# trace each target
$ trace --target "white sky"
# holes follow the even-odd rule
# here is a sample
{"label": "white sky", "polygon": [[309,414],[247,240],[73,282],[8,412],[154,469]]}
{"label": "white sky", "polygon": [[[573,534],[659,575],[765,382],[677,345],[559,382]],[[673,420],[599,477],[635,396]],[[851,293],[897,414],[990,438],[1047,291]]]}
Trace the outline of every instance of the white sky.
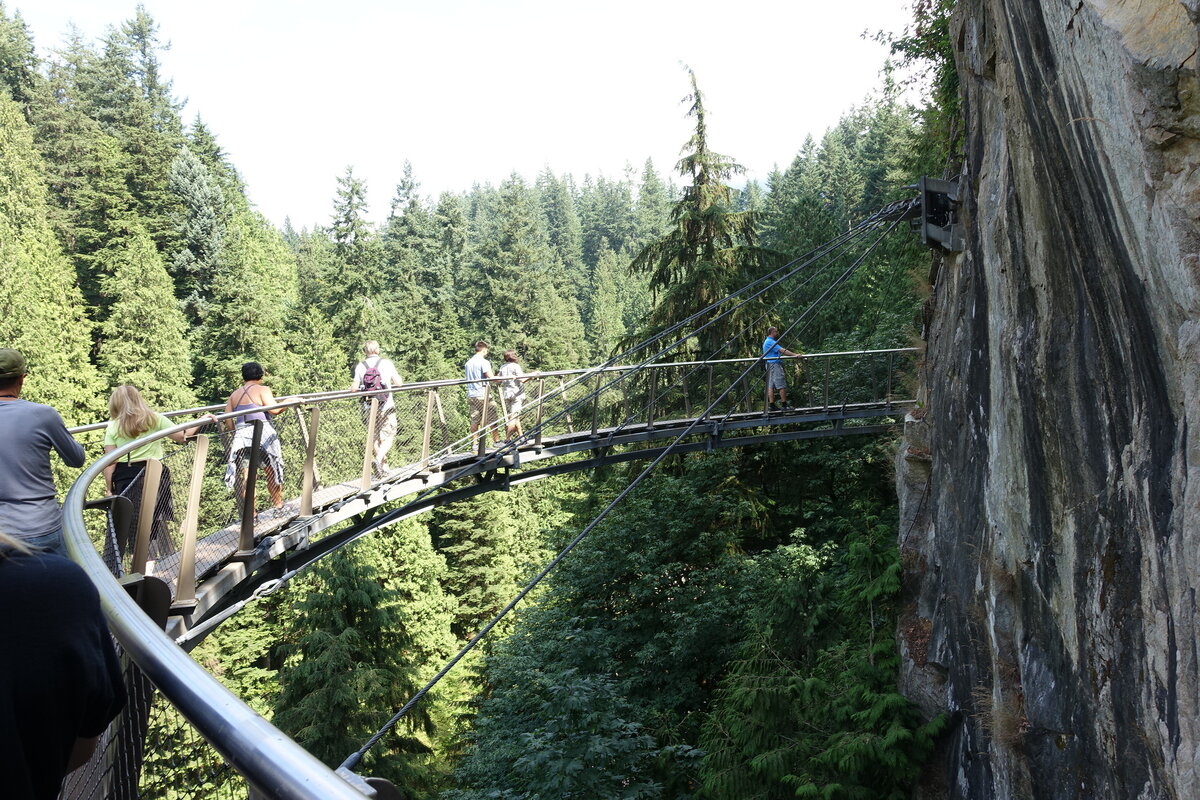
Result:
{"label": "white sky", "polygon": [[[499,183],[515,170],[531,182],[545,166],[560,174],[621,176],[629,163],[639,175],[648,156],[666,178],[693,128],[681,99],[691,90],[681,62],[695,69],[708,113],[710,147],[742,162],[750,179],[763,180],[774,165],[787,166],[809,133],[817,137],[878,86],[887,50],[862,33],[904,28],[909,4],[900,0],[609,0],[603,4],[562,0],[345,0],[338,2],[303,0],[143,0],[170,49],[160,57],[189,124],[198,112],[244,176],[252,202],[277,225],[288,215],[296,228],[328,223],[337,180],[350,164],[366,182],[373,220],[385,219],[405,160],[411,161],[423,195],[468,190],[473,182]],[[21,12],[41,53],[60,46],[71,23],[91,42],[135,13],[135,0],[6,0],[8,13]]]}

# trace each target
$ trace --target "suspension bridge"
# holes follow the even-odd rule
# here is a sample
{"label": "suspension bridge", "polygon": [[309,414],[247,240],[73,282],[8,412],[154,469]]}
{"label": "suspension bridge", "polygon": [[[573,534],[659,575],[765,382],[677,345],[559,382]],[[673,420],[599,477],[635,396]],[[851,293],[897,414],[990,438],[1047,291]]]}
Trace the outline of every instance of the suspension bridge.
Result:
{"label": "suspension bridge", "polygon": [[[281,399],[271,422],[281,444],[283,507],[262,507],[257,490],[264,422],[255,422],[249,458],[230,469],[231,443],[222,426],[209,426],[160,462],[149,462],[133,508],[129,499],[104,495],[103,470],[147,439],[101,454],[102,422],[72,430],[96,459],[72,486],[63,505],[68,548],[99,588],[106,617],[128,664],[129,708],[111,726],[91,762],[64,783],[64,797],[135,797],[154,780],[172,783],[169,759],[159,752],[154,771],[146,769],[147,754],[158,748],[209,748],[213,773],[240,776],[255,797],[350,798],[396,796],[386,783],[351,771],[373,740],[334,773],[235,697],[186,653],[219,625],[317,560],[372,532],[444,504],[569,472],[626,462],[648,462],[646,467],[510,605],[504,614],[657,465],[668,455],[820,437],[879,434],[894,429],[915,403],[905,385],[920,354],[911,348],[805,354],[788,360],[791,407],[776,411],[768,407],[763,357],[740,355],[759,352],[766,320],[797,291],[816,298],[784,328],[781,338],[790,342],[887,234],[907,220],[925,225],[922,198],[890,205],[809,254],[770,273],[602,364],[586,369],[542,371],[527,376],[521,435],[493,444],[510,420],[498,377],[487,382],[495,411],[478,432],[470,433],[464,380],[430,381],[389,389],[398,436],[380,470],[375,431],[384,392],[321,392]],[[740,330],[709,352],[696,352],[699,334],[740,311]],[[198,414],[222,410],[198,407],[168,413],[179,424],[156,437],[192,427]],[[491,629],[492,621],[441,673]],[[211,796],[174,787],[176,796]],[[160,742],[146,739],[148,730],[159,731]],[[232,492],[223,477],[234,474]],[[217,414],[221,423],[237,414]]]}

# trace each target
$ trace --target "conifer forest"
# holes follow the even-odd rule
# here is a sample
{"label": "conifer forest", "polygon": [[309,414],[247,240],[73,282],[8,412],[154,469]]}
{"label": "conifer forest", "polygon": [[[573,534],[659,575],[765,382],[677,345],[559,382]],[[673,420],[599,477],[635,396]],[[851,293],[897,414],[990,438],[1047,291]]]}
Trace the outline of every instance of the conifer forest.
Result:
{"label": "conifer forest", "polygon": [[[104,420],[110,387],[133,382],[158,410],[223,402],[248,359],[262,363],[276,395],[346,388],[364,340],[377,339],[407,381],[459,378],[474,339],[517,350],[527,370],[593,365],[830,238],[909,190],[920,175],[942,176],[955,137],[954,72],[945,55],[945,2],[917,3],[910,30],[888,34],[895,60],[931,87],[916,106],[889,71],[869,97],[849,99],[842,119],[820,137],[796,141],[794,158],[761,184],[742,180],[737,159],[706,139],[704,75],[678,74],[693,131],[676,164],[633,164],[622,175],[521,174],[435,197],[423,194],[419,164],[405,164],[403,180],[389,192],[368,186],[352,167],[331,177],[327,226],[277,228],[247,200],[247,185],[197,108],[187,119],[158,58],[165,32],[142,7],[95,42],[75,37],[53,51],[33,46],[62,32],[32,30],[0,4],[0,345],[22,349],[31,366],[27,398],[57,407],[69,425]],[[835,437],[673,457],[609,516],[554,573],[365,758],[363,771],[388,778],[414,798],[453,800],[496,798],[905,798],[929,757],[940,720],[926,721],[896,689],[900,527],[893,484],[896,442],[886,437]],[[619,464],[456,502],[374,533],[321,561],[222,626],[192,653],[228,687],[320,759],[335,767],[404,704],[641,467]],[[907,347],[919,338],[928,252],[904,229],[885,239],[835,297],[784,343],[800,353]],[[788,322],[815,299],[801,290],[778,302],[775,313]],[[717,238],[729,257],[707,262],[694,236]],[[753,329],[731,355],[760,355],[763,331]],[[369,222],[369,209],[390,208],[385,224]],[[679,223],[703,214],[704,230]],[[734,330],[705,333],[723,342]]]}

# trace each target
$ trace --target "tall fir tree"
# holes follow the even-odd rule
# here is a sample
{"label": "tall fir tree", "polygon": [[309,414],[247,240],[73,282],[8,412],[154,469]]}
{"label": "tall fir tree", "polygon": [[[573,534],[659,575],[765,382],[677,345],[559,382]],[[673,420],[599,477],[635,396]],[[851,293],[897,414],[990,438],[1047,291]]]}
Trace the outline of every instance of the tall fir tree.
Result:
{"label": "tall fir tree", "polygon": [[169,182],[170,188],[182,202],[182,207],[174,215],[175,227],[183,246],[174,254],[171,262],[177,296],[181,298],[193,324],[203,318],[206,305],[210,297],[210,285],[216,271],[228,215],[226,200],[220,188],[213,179],[207,166],[185,146],[172,164]]}
{"label": "tall fir tree", "polygon": [[126,158],[119,139],[88,114],[78,86],[78,77],[96,57],[79,38],[72,38],[60,57],[47,63],[47,79],[40,82],[30,112],[39,146],[45,162],[50,193],[49,219],[66,253],[72,258],[86,302],[103,314],[107,302],[98,285],[104,276],[104,265],[96,262],[97,254],[136,221],[133,197],[126,182]]}
{"label": "tall fir tree", "polygon": [[647,159],[642,172],[635,209],[635,221],[633,249],[638,250],[659,239],[668,232],[671,199],[666,185],[656,170],[651,159]]}
{"label": "tall fir tree", "polygon": [[153,243],[144,231],[134,230],[115,240],[99,256],[108,277],[101,282],[101,290],[110,299],[107,317],[100,326],[101,336],[97,359],[100,372],[111,386],[129,382],[138,387],[151,405],[162,410],[193,407],[197,401],[191,389],[192,370],[186,322],[175,300],[172,282]]}
{"label": "tall fir tree", "polygon": [[562,265],[574,296],[573,301],[584,315],[591,301],[589,273],[583,259],[582,227],[576,209],[569,177],[558,178],[547,167],[538,177],[535,184],[550,248]]}
{"label": "tall fir tree", "polygon": [[[404,669],[399,657],[413,640],[396,618],[395,592],[381,585],[376,571],[355,548],[345,548],[312,567],[308,592],[296,601],[289,633],[290,653],[279,675],[282,687],[274,722],[315,756],[334,769],[380,727],[419,687],[416,675]],[[431,750],[426,740],[432,724],[426,710],[419,707],[403,720],[403,724],[368,753],[362,762],[364,770],[403,786],[420,780],[422,770],[406,756],[411,753],[425,754]]]}
{"label": "tall fir tree", "polygon": [[236,213],[230,223],[220,254],[217,275],[213,282],[212,301],[200,326],[193,330],[193,346],[197,370],[196,389],[201,398],[213,402],[221,399],[240,382],[240,366],[247,361],[258,361],[271,373],[289,381],[288,368],[292,362],[286,351],[285,327],[291,307],[296,303],[296,261],[277,231],[258,212]]}
{"label": "tall fir tree", "polygon": [[38,69],[38,59],[34,49],[33,40],[28,27],[18,11],[10,18],[4,4],[0,2],[0,85],[7,89],[9,97],[14,100],[22,110],[27,112],[35,93],[36,85],[41,79]]}
{"label": "tall fir tree", "polygon": [[90,114],[118,139],[124,154],[125,178],[140,223],[149,233],[162,253],[172,254],[180,248],[173,220],[180,204],[169,188],[170,168],[184,141],[182,124],[178,115],[178,105],[171,95],[171,83],[162,74],[158,51],[168,48],[158,40],[158,25],[140,4],[133,17],[108,32],[100,59],[90,61],[79,77],[82,97]]}
{"label": "tall fir tree", "polygon": [[[763,271],[770,255],[757,246],[757,234],[753,214],[734,209],[733,193],[726,180],[745,170],[730,158],[709,149],[706,112],[694,72],[689,71],[692,87],[690,114],[696,121],[696,128],[677,166],[681,176],[691,181],[671,210],[671,232],[645,247],[632,262],[630,269],[647,274],[657,302],[642,333],[648,335],[662,330],[719,300],[735,288],[743,286]],[[756,304],[750,304],[703,331],[695,341],[699,354],[707,356],[726,353],[721,349],[751,318]],[[747,349],[748,339],[738,349]]]}
{"label": "tall fir tree", "polygon": [[15,100],[0,95],[0,343],[23,351],[31,373],[26,385],[26,398],[54,406],[70,424],[91,421],[100,413],[100,381],[89,357],[92,339],[92,322],[88,319],[73,269],[47,222],[47,191],[41,158],[34,146],[32,132]]}

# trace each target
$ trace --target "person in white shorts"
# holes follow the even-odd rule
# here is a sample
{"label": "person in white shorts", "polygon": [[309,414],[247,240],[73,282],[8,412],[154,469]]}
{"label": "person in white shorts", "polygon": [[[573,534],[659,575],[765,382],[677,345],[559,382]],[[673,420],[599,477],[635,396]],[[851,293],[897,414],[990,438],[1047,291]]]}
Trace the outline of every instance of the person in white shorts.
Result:
{"label": "person in white shorts", "polygon": [[503,352],[504,362],[499,371],[498,377],[505,379],[501,381],[501,392],[505,407],[506,438],[511,440],[523,433],[521,426],[520,417],[525,399],[524,382],[528,379],[518,362],[518,357],[515,350],[510,349]]}

